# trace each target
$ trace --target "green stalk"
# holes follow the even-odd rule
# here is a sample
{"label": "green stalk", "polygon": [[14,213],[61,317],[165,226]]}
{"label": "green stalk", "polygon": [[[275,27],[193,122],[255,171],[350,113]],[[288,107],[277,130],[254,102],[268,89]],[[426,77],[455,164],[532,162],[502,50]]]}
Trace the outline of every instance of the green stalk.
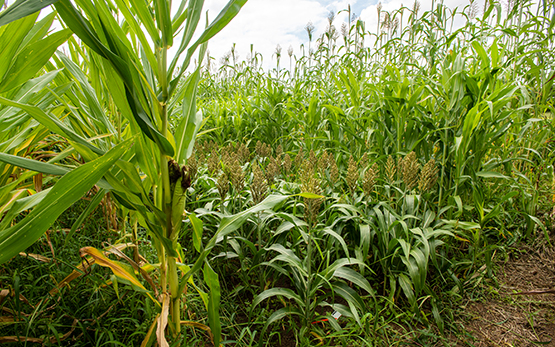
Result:
{"label": "green stalk", "polygon": [[[164,255],[163,264],[167,266],[167,273],[161,273],[162,289],[166,291],[168,283],[171,297],[170,309],[170,313],[173,326],[173,334],[176,338],[180,333],[180,306],[179,283],[176,262],[176,257],[168,256]],[[162,99],[160,103],[161,110],[162,130],[161,132],[164,137],[168,137],[168,126],[167,103],[168,95],[167,62],[167,47],[165,44],[160,50],[160,55],[158,56],[159,76],[159,81],[162,92]],[[168,168],[168,158],[161,153],[161,162],[163,193],[163,210],[166,215],[166,224],[165,237],[171,238],[175,234],[173,228],[177,226],[172,226],[172,193],[170,183]]]}
{"label": "green stalk", "polygon": [[171,296],[170,313],[172,319],[174,330],[174,337],[179,336],[180,332],[180,300],[179,285],[176,261],[176,257],[169,257],[168,262],[168,271],[169,287]]}
{"label": "green stalk", "polygon": [[308,232],[308,236],[307,257],[307,269],[308,275],[306,287],[305,298],[305,313],[306,325],[310,324],[310,296],[311,284],[312,280],[311,277],[312,273],[311,264],[312,239],[311,234],[311,229],[309,226]]}
{"label": "green stalk", "polygon": [[443,149],[443,158],[441,168],[441,173],[439,183],[439,192],[438,205],[438,209],[437,213],[439,216],[439,213],[442,207],[442,203],[444,188],[443,184],[444,180],[446,159],[446,154],[447,156],[446,150],[447,146],[446,145],[447,133],[447,129],[444,130]]}

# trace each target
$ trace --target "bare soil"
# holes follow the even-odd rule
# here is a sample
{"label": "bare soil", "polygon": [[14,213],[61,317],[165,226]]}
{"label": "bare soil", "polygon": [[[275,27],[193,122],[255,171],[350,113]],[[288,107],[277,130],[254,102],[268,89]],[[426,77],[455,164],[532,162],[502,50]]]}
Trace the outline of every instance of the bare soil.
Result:
{"label": "bare soil", "polygon": [[[490,291],[482,301],[469,301],[460,317],[460,323],[466,332],[451,338],[454,346],[474,346],[478,347],[493,346],[555,346],[555,289],[555,246],[543,240],[534,245],[522,245],[515,251],[511,253],[506,261],[496,263],[498,267],[496,274],[499,285],[498,290],[489,285]],[[550,290],[554,293],[539,294],[538,292]],[[528,294],[522,292],[537,292]],[[551,240],[555,240],[552,235]]]}

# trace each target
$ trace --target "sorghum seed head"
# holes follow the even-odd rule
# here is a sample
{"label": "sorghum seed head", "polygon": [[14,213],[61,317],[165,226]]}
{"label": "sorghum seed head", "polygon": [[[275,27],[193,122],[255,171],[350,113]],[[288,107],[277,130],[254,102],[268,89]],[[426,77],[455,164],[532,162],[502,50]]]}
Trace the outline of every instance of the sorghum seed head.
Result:
{"label": "sorghum seed head", "polygon": [[416,157],[416,153],[412,150],[405,158],[402,165],[403,167],[403,180],[407,189],[407,190],[411,190],[417,185],[418,181],[418,176],[420,165]]}
{"label": "sorghum seed head", "polygon": [[283,153],[283,148],[281,144],[279,145],[278,146],[276,150],[276,158],[280,159]]}
{"label": "sorghum seed head", "polygon": [[224,200],[229,190],[229,180],[227,174],[223,171],[218,178],[217,182],[217,186],[220,197],[222,201]]}
{"label": "sorghum seed head", "polygon": [[436,183],[438,179],[438,169],[433,158],[425,164],[421,171],[420,178],[418,183],[418,187],[421,192],[425,192],[431,190]]}
{"label": "sorghum seed head", "polygon": [[241,164],[243,164],[249,161],[250,156],[250,152],[246,145],[244,144],[242,144],[238,147],[237,152],[237,156]]}
{"label": "sorghum seed head", "polygon": [[323,175],[325,170],[327,169],[329,165],[328,152],[326,151],[324,151],[320,157],[320,158],[318,161],[318,168],[321,174],[322,175]]}
{"label": "sorghum seed head", "polygon": [[238,160],[234,159],[229,167],[228,175],[230,176],[230,181],[236,192],[241,192],[244,186],[244,180],[245,174]]}
{"label": "sorghum seed head", "polygon": [[391,155],[389,155],[385,166],[385,173],[389,184],[392,184],[395,180],[396,172],[396,168],[395,161]]}
{"label": "sorghum seed head", "polygon": [[[315,194],[321,194],[320,181],[315,175],[315,168],[313,164],[307,159],[302,165],[300,176],[302,191]],[[316,222],[322,201],[322,198],[315,199],[303,198],[305,209],[305,220],[311,225],[315,224]]]}
{"label": "sorghum seed head", "polygon": [[290,157],[288,153],[286,153],[283,160],[283,164],[284,174],[286,174],[290,171],[292,164],[291,158]]}
{"label": "sorghum seed head", "polygon": [[350,156],[348,163],[347,173],[346,178],[347,185],[352,194],[353,194],[357,187],[358,183],[359,174],[357,166],[352,156]]}
{"label": "sorghum seed head", "polygon": [[195,178],[197,173],[199,164],[194,153],[193,154],[187,161],[186,171],[188,172],[191,181],[194,181]]}
{"label": "sorghum seed head", "polygon": [[265,179],[264,175],[257,162],[255,161],[252,171],[253,173],[253,178],[250,187],[251,192],[254,205],[262,201],[265,197],[267,192],[268,186]]}
{"label": "sorghum seed head", "polygon": [[368,166],[369,162],[369,157],[367,152],[365,152],[362,157],[360,161],[360,165],[362,169],[364,169]]}
{"label": "sorghum seed head", "polygon": [[363,182],[363,189],[365,193],[365,194],[369,196],[372,192],[375,184],[376,179],[379,174],[379,168],[376,162],[371,167],[367,169],[364,175]]}
{"label": "sorghum seed head", "polygon": [[266,177],[269,184],[273,182],[275,176],[279,174],[280,169],[276,159],[272,156],[271,156],[268,164],[266,168]]}
{"label": "sorghum seed head", "polygon": [[332,156],[330,156],[329,172],[330,184],[332,186],[338,181],[339,177],[339,170],[336,162],[334,157]]}
{"label": "sorghum seed head", "polygon": [[220,159],[218,154],[216,150],[214,149],[212,149],[211,153],[207,161],[207,165],[209,173],[213,174],[214,173],[219,169],[219,163]]}

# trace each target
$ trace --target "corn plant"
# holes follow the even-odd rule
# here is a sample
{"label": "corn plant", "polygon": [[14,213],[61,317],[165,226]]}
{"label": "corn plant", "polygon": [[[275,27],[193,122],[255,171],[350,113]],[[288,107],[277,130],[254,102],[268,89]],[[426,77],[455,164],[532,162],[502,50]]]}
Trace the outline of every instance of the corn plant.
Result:
{"label": "corn plant", "polygon": [[[120,1],[79,1],[74,4],[66,0],[55,2],[55,8],[68,29],[53,36],[58,37],[73,31],[90,50],[89,72],[102,71],[111,81],[103,87],[127,122],[125,129],[120,129],[120,137],[99,140],[105,146],[98,146],[85,139],[101,134],[86,134],[82,136],[62,125],[54,116],[35,106],[25,105],[3,99],[2,104],[19,107],[49,124],[49,130],[74,139],[73,146],[88,163],[70,171],[54,166],[12,157],[11,163],[49,174],[65,174],[56,186],[23,222],[3,232],[10,238],[2,243],[3,261],[7,260],[22,247],[26,247],[40,236],[59,214],[52,210],[62,211],[105,175],[104,188],[110,191],[123,206],[138,213],[142,224],[148,229],[155,242],[160,263],[160,295],[157,299],[161,307],[161,312],[154,324],[159,345],[167,345],[165,329],[168,324],[173,338],[178,338],[181,325],[181,293],[188,278],[200,268],[206,255],[200,257],[197,264],[179,281],[178,264],[181,260],[178,253],[177,240],[180,234],[186,191],[190,184],[191,177],[185,163],[191,153],[202,115],[196,109],[195,94],[200,75],[200,65],[206,50],[206,42],[224,27],[239,11],[246,1],[230,1],[214,21],[206,28],[195,42],[191,43],[202,14],[203,1],[181,2],[171,19],[171,3],[163,1],[149,3]],[[209,319],[215,344],[219,345],[220,333],[218,314],[219,288],[217,276],[207,262],[204,267],[205,279],[211,289],[208,305]],[[2,20],[9,22],[40,10],[35,1],[18,1],[2,14]],[[187,77],[184,83],[180,83],[195,52],[200,46],[199,63]],[[83,81],[83,77],[76,65],[66,60],[64,64],[76,80]],[[29,241],[18,247],[8,241],[18,235],[26,236],[26,232],[32,232],[34,237],[25,237]],[[181,120],[172,135],[169,126],[171,114],[181,112]],[[168,51],[179,32],[183,32],[176,55],[170,58]],[[102,260],[101,254],[92,250],[86,253]],[[146,173],[147,179],[141,181],[140,172]],[[95,112],[94,103],[89,103],[91,113]],[[117,161],[117,168],[108,171]],[[185,51],[184,61],[179,60]],[[51,4],[45,1],[41,7]]]}

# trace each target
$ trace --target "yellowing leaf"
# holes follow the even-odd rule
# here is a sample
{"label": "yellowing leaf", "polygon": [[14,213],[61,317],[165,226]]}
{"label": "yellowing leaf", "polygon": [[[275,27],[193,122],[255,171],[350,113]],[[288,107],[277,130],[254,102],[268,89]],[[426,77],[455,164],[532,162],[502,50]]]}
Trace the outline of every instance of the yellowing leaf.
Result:
{"label": "yellowing leaf", "polygon": [[[119,264],[116,262],[108,258],[101,252],[97,249],[93,247],[84,247],[79,251],[82,257],[88,255],[92,257],[98,265],[105,267],[109,267],[117,277],[121,278],[127,281],[137,287],[144,290],[146,293],[146,289],[138,280],[134,274],[130,273]],[[147,291],[147,295],[154,301],[154,299]]]}

